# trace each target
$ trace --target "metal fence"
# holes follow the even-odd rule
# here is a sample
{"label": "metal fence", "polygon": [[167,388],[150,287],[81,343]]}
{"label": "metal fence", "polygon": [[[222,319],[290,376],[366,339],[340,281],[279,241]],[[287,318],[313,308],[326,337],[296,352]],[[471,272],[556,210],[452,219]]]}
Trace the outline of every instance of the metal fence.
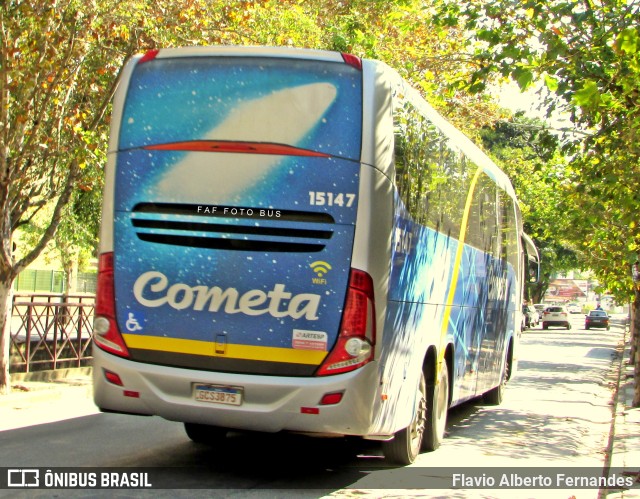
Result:
{"label": "metal fence", "polygon": [[10,353],[11,358],[10,371],[14,373],[83,366],[88,364],[92,357],[91,349],[92,343],[92,327],[94,311],[95,297],[90,295],[30,294],[14,294],[11,322]]}
{"label": "metal fence", "polygon": [[[17,277],[14,284],[14,290],[19,293],[63,293],[66,291],[65,286],[65,277],[63,271],[49,270],[40,270],[28,269],[21,272]],[[79,272],[76,281],[76,292],[81,293],[95,293],[96,289],[97,276],[97,272]]]}

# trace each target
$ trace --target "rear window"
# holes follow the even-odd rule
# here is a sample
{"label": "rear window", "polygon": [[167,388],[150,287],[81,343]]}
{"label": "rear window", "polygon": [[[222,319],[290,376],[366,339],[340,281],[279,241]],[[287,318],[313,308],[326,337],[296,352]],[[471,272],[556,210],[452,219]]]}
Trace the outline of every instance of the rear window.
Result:
{"label": "rear window", "polygon": [[119,150],[133,149],[152,145],[201,140],[233,141],[284,144],[350,159],[359,159],[361,138],[360,127],[362,116],[361,71],[345,63],[287,59],[217,57],[160,58],[137,65],[130,81],[120,129]]}
{"label": "rear window", "polygon": [[589,313],[591,314],[589,315],[594,316],[601,317],[605,317],[607,316],[606,312],[602,311],[593,311]]}
{"label": "rear window", "polygon": [[564,309],[561,307],[550,307],[546,310],[549,312],[564,312]]}

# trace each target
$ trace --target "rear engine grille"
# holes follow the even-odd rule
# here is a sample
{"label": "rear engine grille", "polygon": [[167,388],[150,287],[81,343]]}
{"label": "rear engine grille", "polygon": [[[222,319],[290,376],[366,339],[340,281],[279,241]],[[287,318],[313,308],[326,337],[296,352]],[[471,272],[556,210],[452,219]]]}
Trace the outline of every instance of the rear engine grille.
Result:
{"label": "rear engine grille", "polygon": [[290,252],[321,252],[334,234],[334,220],[329,214],[259,208],[215,207],[205,207],[201,205],[145,203],[136,205],[132,211],[132,225],[135,229],[137,237],[141,240],[158,244],[237,251]]}

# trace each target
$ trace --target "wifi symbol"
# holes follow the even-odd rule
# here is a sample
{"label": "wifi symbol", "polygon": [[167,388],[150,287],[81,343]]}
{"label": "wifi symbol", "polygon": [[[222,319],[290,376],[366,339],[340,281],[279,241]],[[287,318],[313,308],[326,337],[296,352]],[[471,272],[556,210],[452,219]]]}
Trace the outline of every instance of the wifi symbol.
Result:
{"label": "wifi symbol", "polygon": [[332,269],[331,265],[328,263],[324,261],[315,261],[310,264],[311,269],[316,273],[318,277],[323,277],[328,271]]}

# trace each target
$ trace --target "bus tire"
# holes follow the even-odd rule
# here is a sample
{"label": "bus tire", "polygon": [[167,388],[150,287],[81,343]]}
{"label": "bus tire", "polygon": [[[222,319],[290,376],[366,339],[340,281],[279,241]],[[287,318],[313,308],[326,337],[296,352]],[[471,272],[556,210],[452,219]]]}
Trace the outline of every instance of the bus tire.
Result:
{"label": "bus tire", "polygon": [[505,362],[501,377],[500,384],[496,387],[490,390],[483,395],[484,402],[488,405],[500,405],[503,400],[507,382],[510,376],[511,366],[508,357]]}
{"label": "bus tire", "polygon": [[386,441],[382,444],[384,456],[387,461],[398,464],[407,465],[413,463],[417,457],[421,449],[425,430],[427,405],[426,388],[426,379],[422,371],[418,389],[416,406],[413,418],[409,426],[396,432],[392,440]]}
{"label": "bus tire", "polygon": [[422,444],[422,449],[428,451],[434,451],[440,446],[444,438],[447,418],[449,395],[450,390],[448,368],[446,361],[443,361],[437,380],[432,387],[428,387],[427,392],[427,418],[424,438]]}
{"label": "bus tire", "polygon": [[225,438],[227,433],[227,429],[215,426],[202,424],[185,422],[184,427],[187,435],[193,442],[207,444],[219,444],[221,440]]}

